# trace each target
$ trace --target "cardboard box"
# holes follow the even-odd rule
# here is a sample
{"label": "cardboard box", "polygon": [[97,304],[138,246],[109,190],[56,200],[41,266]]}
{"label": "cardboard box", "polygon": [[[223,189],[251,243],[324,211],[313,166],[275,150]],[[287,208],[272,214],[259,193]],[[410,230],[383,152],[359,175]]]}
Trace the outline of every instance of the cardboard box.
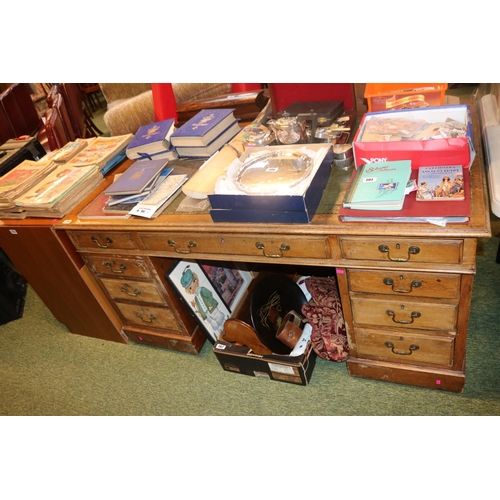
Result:
{"label": "cardboard box", "polygon": [[324,151],[324,156],[318,169],[304,193],[297,195],[257,195],[235,194],[208,194],[211,205],[210,214],[214,222],[288,223],[307,223],[311,221],[316,211],[330,176],[333,158],[332,145],[321,143],[319,144],[304,144],[284,146],[270,146],[263,148],[250,148],[241,156],[240,161],[244,162],[246,157],[252,152],[264,150],[268,151],[288,149],[301,149],[305,147],[318,151]]}
{"label": "cardboard box", "polygon": [[[364,115],[353,142],[353,149],[356,169],[363,163],[371,163],[401,160],[412,160],[412,169],[417,169],[421,166],[440,166],[461,164],[463,168],[468,169],[474,160],[475,152],[472,122],[469,105],[457,105],[455,106],[444,106],[411,110],[391,111],[368,113]],[[408,140],[381,142],[360,142],[367,124],[372,119],[378,117],[400,119],[423,120],[429,123],[442,122],[449,118],[465,123],[467,127],[467,135],[463,137],[431,140]]]}
{"label": "cardboard box", "polygon": [[401,109],[412,109],[433,106],[442,106],[444,103],[445,93],[448,87],[448,83],[367,83],[365,89],[364,97],[366,98],[369,112],[383,111]]}
{"label": "cardboard box", "polygon": [[293,357],[275,354],[260,356],[255,354],[247,347],[233,344],[224,340],[217,340],[214,345],[213,351],[219,362],[224,370],[251,376],[256,377],[264,377],[273,380],[301,385],[305,386],[309,384],[316,360],[316,355],[312,348],[312,344],[310,342],[303,355]]}

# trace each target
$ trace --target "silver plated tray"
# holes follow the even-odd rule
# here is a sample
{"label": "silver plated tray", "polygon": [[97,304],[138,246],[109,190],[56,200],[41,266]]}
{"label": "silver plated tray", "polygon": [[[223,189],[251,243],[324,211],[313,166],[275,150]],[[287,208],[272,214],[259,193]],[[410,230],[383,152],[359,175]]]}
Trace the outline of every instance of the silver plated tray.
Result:
{"label": "silver plated tray", "polygon": [[283,149],[264,154],[252,160],[246,161],[236,173],[234,181],[236,186],[242,191],[248,194],[272,194],[282,190],[286,187],[293,188],[306,178],[310,173],[314,164],[313,158],[306,154],[296,151]]}

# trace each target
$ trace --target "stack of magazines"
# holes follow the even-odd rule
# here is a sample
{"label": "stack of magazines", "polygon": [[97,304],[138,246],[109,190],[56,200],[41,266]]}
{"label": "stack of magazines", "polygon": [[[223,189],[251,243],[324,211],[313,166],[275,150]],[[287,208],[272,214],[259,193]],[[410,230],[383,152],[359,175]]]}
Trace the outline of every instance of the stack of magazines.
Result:
{"label": "stack of magazines", "polygon": [[117,165],[126,157],[125,150],[133,135],[127,134],[122,136],[98,137],[87,139],[77,139],[67,144],[57,151],[38,161],[26,160],[8,173],[0,178],[0,218],[9,219],[22,219],[28,217],[63,217],[76,206],[104,181],[104,174]]}
{"label": "stack of magazines", "polygon": [[94,165],[82,166],[71,166],[66,163],[57,166],[46,176],[16,199],[16,206],[25,211],[27,217],[53,217],[60,218],[65,216],[73,207],[77,205],[101,184],[104,180],[98,166]]}
{"label": "stack of magazines", "polygon": [[[70,158],[63,156],[64,162],[72,166],[94,165],[98,166],[103,176],[105,175],[123,160],[126,158],[126,148],[132,139],[134,134],[127,134],[119,136],[105,137],[100,136],[92,139],[78,139],[72,143],[69,143],[58,152],[62,155],[65,149],[69,153],[73,153]],[[84,147],[80,149],[77,144],[80,140],[88,142]]]}
{"label": "stack of magazines", "polygon": [[43,179],[56,167],[55,163],[49,160],[41,161],[24,160],[22,163],[0,178],[0,218],[9,219],[22,219],[27,216],[26,212],[23,208],[16,205],[16,199]]}

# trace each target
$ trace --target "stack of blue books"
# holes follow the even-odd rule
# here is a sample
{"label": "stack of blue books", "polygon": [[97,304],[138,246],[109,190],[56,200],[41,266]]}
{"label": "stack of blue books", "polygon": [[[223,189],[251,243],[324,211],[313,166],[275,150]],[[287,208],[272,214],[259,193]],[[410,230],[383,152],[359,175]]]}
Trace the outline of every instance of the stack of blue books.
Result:
{"label": "stack of blue books", "polygon": [[176,150],[180,157],[207,158],[211,156],[223,146],[236,136],[241,130],[237,120],[234,116],[235,108],[228,108],[226,109],[207,109],[201,111],[181,126],[171,135],[170,140],[172,145]]}

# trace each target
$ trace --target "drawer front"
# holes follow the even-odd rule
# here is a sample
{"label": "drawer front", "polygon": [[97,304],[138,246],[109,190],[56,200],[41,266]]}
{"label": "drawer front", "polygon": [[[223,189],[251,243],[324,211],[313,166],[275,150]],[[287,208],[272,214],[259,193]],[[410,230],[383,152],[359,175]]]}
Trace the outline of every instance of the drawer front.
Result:
{"label": "drawer front", "polygon": [[122,257],[118,255],[99,255],[83,254],[82,256],[90,269],[92,269],[95,274],[103,275],[119,276],[141,278],[150,278],[151,276],[145,259],[139,257],[133,258]]}
{"label": "drawer front", "polygon": [[349,269],[347,273],[349,284],[349,290],[352,292],[362,292],[380,294],[406,295],[410,296],[435,298],[454,299],[459,299],[461,279],[459,274],[439,274],[433,273],[384,271],[359,270]]}
{"label": "drawer front", "polygon": [[428,363],[450,367],[453,363],[454,337],[450,335],[429,335],[407,334],[400,335],[396,333],[386,332],[375,332],[362,329],[364,330],[356,330],[356,339],[358,356],[408,364],[415,364]]}
{"label": "drawer front", "polygon": [[360,260],[374,261],[382,263],[395,262],[410,263],[461,264],[463,256],[463,240],[427,240],[407,238],[360,237],[339,237],[340,250],[342,259],[359,261]]}
{"label": "drawer front", "polygon": [[132,233],[124,232],[111,232],[89,231],[68,231],[69,234],[76,248],[80,250],[93,250],[97,249],[108,250],[124,249],[129,250],[134,250],[139,248],[139,247]]}
{"label": "drawer front", "polygon": [[170,309],[163,307],[145,306],[138,304],[134,304],[114,302],[129,325],[136,325],[142,328],[149,328],[174,331],[188,336],[188,333],[182,328],[180,328],[173,313]]}
{"label": "drawer front", "polygon": [[328,258],[328,253],[327,237],[292,237],[293,241],[287,241],[287,237],[268,235],[212,235],[203,233],[183,234],[139,233],[139,237],[142,243],[147,250],[166,252],[183,255],[200,253],[238,255],[273,258],[300,258],[321,259]]}
{"label": "drawer front", "polygon": [[175,334],[169,334],[154,332],[148,332],[141,330],[136,330],[132,328],[124,328],[124,331],[129,341],[141,344],[193,354],[198,354],[201,350],[206,341],[206,337],[198,327],[191,336],[182,336]]}
{"label": "drawer front", "polygon": [[390,297],[380,298],[370,298],[359,295],[351,298],[354,325],[370,325],[386,327],[437,330],[452,332],[456,332],[458,304],[440,303],[434,303],[407,299],[399,301]]}
{"label": "drawer front", "polygon": [[107,278],[101,278],[101,281],[107,290],[112,299],[125,299],[140,302],[145,302],[165,305],[166,301],[161,293],[158,289],[155,283],[149,282],[123,280]]}

